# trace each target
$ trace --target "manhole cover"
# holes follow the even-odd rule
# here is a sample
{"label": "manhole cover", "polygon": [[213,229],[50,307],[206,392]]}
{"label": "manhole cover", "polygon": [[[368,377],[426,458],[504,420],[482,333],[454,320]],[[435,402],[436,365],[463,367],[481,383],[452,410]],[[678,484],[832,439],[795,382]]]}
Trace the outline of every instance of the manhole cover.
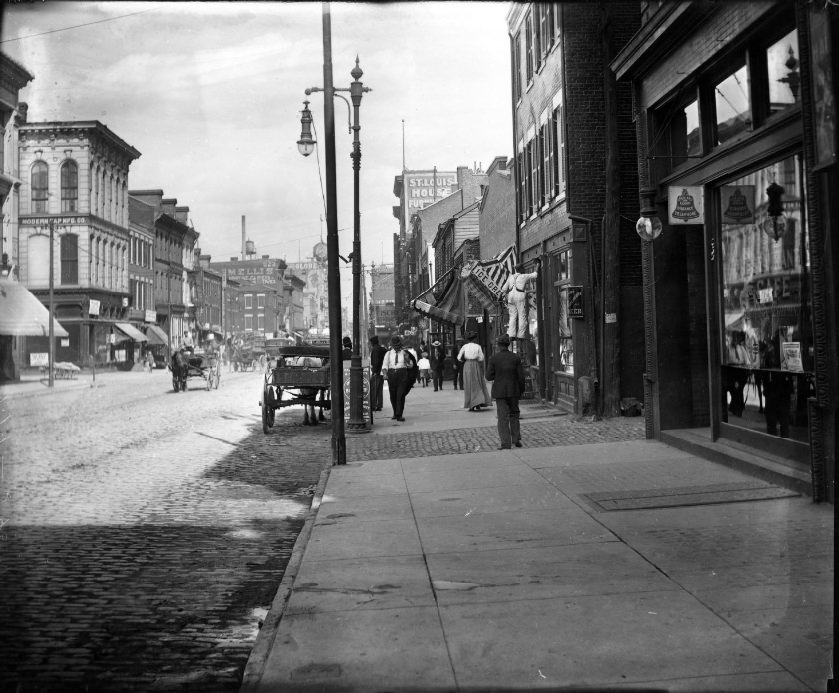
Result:
{"label": "manhole cover", "polygon": [[581,494],[581,496],[601,510],[607,511],[660,508],[764,500],[798,496],[796,492],[781,487],[751,481],[731,483],[654,489],[611,491]]}

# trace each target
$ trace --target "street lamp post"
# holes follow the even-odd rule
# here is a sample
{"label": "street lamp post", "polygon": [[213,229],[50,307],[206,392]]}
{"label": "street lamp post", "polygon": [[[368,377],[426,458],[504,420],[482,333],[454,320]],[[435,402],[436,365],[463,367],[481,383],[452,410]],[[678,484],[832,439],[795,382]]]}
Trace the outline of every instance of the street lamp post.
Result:
{"label": "street lamp post", "polygon": [[359,136],[359,110],[363,92],[370,90],[363,87],[360,78],[363,74],[356,56],[356,66],[351,72],[353,80],[350,86],[350,95],[353,107],[353,150],[352,155],[354,174],[354,214],[353,257],[353,351],[350,372],[350,419],[348,423],[350,432],[370,432],[364,417],[363,369],[361,364],[360,341],[361,265],[359,191],[359,178],[361,154]]}

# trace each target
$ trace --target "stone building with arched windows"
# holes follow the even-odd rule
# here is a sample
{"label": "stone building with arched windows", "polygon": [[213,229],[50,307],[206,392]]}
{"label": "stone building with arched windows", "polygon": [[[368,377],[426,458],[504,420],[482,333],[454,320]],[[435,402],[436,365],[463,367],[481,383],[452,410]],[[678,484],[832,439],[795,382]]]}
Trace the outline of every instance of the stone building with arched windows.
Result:
{"label": "stone building with arched windows", "polygon": [[[69,331],[69,337],[57,341],[55,361],[69,361],[82,365],[131,362],[143,335],[127,323],[131,300],[129,279],[130,241],[128,210],[128,177],[130,164],[140,156],[139,152],[98,121],[58,121],[34,123],[23,122],[18,125],[18,166],[20,181],[18,223],[12,242],[21,282],[47,305],[52,283],[55,317]],[[48,338],[32,337],[27,339],[22,358],[24,366],[37,365],[48,351]],[[50,256],[52,260],[52,282],[50,278]]]}

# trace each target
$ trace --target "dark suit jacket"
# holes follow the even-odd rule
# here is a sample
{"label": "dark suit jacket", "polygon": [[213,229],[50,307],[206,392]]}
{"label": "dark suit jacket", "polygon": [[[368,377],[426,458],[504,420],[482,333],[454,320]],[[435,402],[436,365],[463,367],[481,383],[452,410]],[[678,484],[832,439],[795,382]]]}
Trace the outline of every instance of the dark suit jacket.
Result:
{"label": "dark suit jacket", "polygon": [[370,358],[372,372],[375,374],[380,374],[385,354],[387,353],[387,349],[380,344],[372,346]]}
{"label": "dark suit jacket", "polygon": [[506,350],[500,350],[490,358],[486,374],[486,379],[492,381],[491,396],[497,398],[520,397],[525,389],[525,377],[522,362],[519,355]]}

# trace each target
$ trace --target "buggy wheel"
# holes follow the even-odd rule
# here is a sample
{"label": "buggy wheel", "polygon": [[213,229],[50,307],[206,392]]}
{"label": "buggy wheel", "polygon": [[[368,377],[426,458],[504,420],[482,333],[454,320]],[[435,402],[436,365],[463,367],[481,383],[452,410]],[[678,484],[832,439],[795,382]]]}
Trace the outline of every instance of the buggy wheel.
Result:
{"label": "buggy wheel", "polygon": [[275,412],[273,407],[274,403],[274,398],[273,393],[270,387],[266,387],[263,392],[262,401],[262,419],[263,433],[268,434],[270,428],[273,427],[275,419]]}

